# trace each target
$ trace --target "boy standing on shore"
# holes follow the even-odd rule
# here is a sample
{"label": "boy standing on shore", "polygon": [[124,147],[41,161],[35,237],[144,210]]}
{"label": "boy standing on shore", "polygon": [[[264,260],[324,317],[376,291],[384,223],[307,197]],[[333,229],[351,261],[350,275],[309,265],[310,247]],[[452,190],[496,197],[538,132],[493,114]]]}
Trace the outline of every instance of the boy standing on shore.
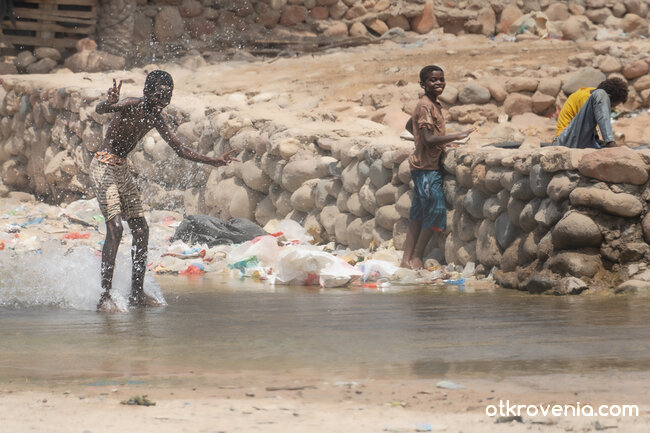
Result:
{"label": "boy standing on shore", "polygon": [[443,179],[440,167],[440,162],[447,143],[468,137],[474,129],[455,134],[446,135],[445,121],[437,98],[441,95],[445,87],[444,71],[439,66],[431,65],[423,68],[420,72],[420,85],[426,93],[420,100],[406,126],[407,130],[413,134],[415,145],[414,153],[408,158],[414,185],[414,191],[409,216],[409,223],[401,266],[406,268],[417,269],[422,268],[424,250],[434,232],[444,232],[446,225],[446,206],[443,191]]}
{"label": "boy standing on shore", "polygon": [[148,226],[145,219],[140,195],[128,166],[126,157],[147,132],[154,127],[179,156],[186,159],[219,167],[235,160],[229,156],[234,150],[225,153],[216,159],[198,153],[182,144],[165,121],[161,112],[170,103],[173,87],[172,77],[165,71],[155,70],[147,75],[142,98],[126,98],[119,101],[120,85],[113,78],[113,87],[108,89],[108,98],[95,106],[98,114],[116,113],[110,122],[103,142],[95,154],[90,166],[92,185],[106,222],[107,233],[102,250],[101,281],[103,291],[96,310],[107,311],[119,311],[110,294],[116,256],[122,235],[122,220],[126,219],[133,235],[132,258],[132,290],[129,299],[129,305],[159,306],[157,301],[144,293],[143,287],[148,245]]}

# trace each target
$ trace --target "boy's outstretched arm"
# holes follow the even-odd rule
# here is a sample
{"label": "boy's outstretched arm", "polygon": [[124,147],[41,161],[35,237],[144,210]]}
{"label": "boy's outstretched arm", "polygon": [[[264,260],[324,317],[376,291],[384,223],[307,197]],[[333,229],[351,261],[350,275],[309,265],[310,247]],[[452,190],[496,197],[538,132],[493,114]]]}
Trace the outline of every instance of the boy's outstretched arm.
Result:
{"label": "boy's outstretched arm", "polygon": [[156,127],[156,128],[162,137],[170,146],[174,150],[176,154],[182,158],[197,162],[208,164],[217,167],[226,165],[233,161],[239,161],[229,155],[237,151],[235,148],[223,154],[217,158],[208,157],[193,150],[182,144],[178,138],[164,122],[161,116]]}
{"label": "boy's outstretched arm", "polygon": [[473,128],[467,130],[459,133],[454,134],[442,135],[436,135],[430,130],[426,128],[420,128],[420,132],[422,135],[426,144],[430,146],[443,145],[457,140],[461,140],[469,136],[469,135],[476,130]]}

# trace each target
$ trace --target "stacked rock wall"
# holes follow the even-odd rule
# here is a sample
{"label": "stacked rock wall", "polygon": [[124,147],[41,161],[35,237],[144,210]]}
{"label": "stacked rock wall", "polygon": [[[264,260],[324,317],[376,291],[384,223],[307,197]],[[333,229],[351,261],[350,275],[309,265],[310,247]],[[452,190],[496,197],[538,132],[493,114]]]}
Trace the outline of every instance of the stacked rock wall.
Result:
{"label": "stacked rock wall", "polygon": [[580,0],[565,2],[542,0],[468,0],[464,1],[422,0],[228,0],[210,1],[188,0],[103,0],[98,38],[104,49],[119,55],[130,54],[139,57],[148,57],[223,45],[237,46],[246,41],[267,36],[294,38],[322,35],[327,37],[344,38],[351,36],[380,36],[394,28],[425,34],[438,27],[451,34],[469,33],[487,35],[516,35],[517,40],[544,37],[561,38],[567,40],[600,40],[624,37],[645,37],[649,35],[648,17],[650,0],[627,0],[623,2]]}
{"label": "stacked rock wall", "polygon": [[[269,55],[316,50],[322,42],[361,36],[370,38],[383,36],[393,28],[395,36],[403,36],[403,31],[425,34],[435,29],[452,34],[481,34],[497,40],[521,41],[549,38],[574,41],[611,40],[619,41],[650,36],[648,19],[650,0],[556,2],[545,0],[468,0],[457,2],[438,0],[131,0],[101,0],[96,38],[100,52],[83,54],[63,64],[70,53],[62,53],[56,50],[21,53],[12,63],[0,62],[0,74],[55,72],[64,66],[76,72],[87,72],[123,69],[125,65],[141,64],[177,57],[188,52],[201,52],[205,57],[221,59],[234,52],[228,48],[244,48],[256,54]],[[624,72],[625,65],[618,64],[605,54],[593,60],[595,66],[607,74]],[[539,107],[549,104],[548,94],[541,91],[533,103]],[[577,63],[592,62],[589,58],[575,57]],[[495,101],[502,102],[496,95],[492,95]]]}
{"label": "stacked rock wall", "polygon": [[576,278],[590,279],[603,276],[604,271],[611,271],[615,279],[625,280],[650,261],[650,183],[647,178],[650,167],[650,151],[619,148],[595,151],[590,150],[549,147],[529,151],[492,149],[483,151],[457,150],[445,159],[445,168],[451,175],[445,179],[445,193],[454,209],[450,211],[451,233],[446,239],[445,254],[447,261],[458,263],[475,261],[489,267],[498,266],[497,281],[504,286],[539,292],[553,290],[559,293],[568,293],[586,288]]}
{"label": "stacked rock wall", "polygon": [[[650,263],[650,212],[649,151],[624,148],[595,151],[552,147],[524,150],[502,150],[494,148],[461,148],[449,151],[444,160],[445,176],[444,187],[448,208],[448,234],[435,245],[429,245],[429,257],[462,265],[472,260],[487,270],[498,266],[497,279],[504,286],[537,291],[576,292],[586,287],[577,278],[589,279],[607,274],[614,280],[624,280]],[[357,249],[377,245],[403,246],[412,194],[408,159],[413,144],[377,133],[337,139],[318,133],[263,119],[247,118],[237,111],[210,112],[199,121],[189,121],[188,115],[170,106],[166,111],[184,142],[194,142],[199,152],[217,154],[234,147],[241,162],[216,169],[191,163],[174,156],[171,150],[157,134],[149,135],[130,157],[149,206],[198,213],[206,213],[223,218],[244,217],[263,225],[287,217],[301,222],[318,242],[333,241]],[[54,203],[93,196],[89,189],[88,166],[111,116],[95,114],[94,107],[102,96],[98,91],[76,88],[42,90],[26,82],[9,80],[0,90],[0,132],[3,144],[0,155],[4,195],[8,189],[30,191]]]}

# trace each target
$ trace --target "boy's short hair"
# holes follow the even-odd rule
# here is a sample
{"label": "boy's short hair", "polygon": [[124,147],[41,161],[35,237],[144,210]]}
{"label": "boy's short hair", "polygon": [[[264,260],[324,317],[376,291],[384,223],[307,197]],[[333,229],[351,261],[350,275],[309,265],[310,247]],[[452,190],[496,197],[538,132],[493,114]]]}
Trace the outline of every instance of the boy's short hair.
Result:
{"label": "boy's short hair", "polygon": [[148,93],[152,91],[159,85],[163,85],[170,86],[172,89],[174,85],[171,75],[167,72],[162,70],[154,70],[149,73],[146,78],[144,88],[144,92]]}
{"label": "boy's short hair", "polygon": [[611,101],[623,103],[626,102],[628,95],[628,85],[623,79],[616,77],[605,80],[599,84],[597,88],[604,90],[609,96]]}
{"label": "boy's short hair", "polygon": [[436,65],[429,65],[422,68],[419,74],[420,80],[422,82],[424,82],[429,74],[434,71],[440,71],[444,73],[443,69],[440,67]]}

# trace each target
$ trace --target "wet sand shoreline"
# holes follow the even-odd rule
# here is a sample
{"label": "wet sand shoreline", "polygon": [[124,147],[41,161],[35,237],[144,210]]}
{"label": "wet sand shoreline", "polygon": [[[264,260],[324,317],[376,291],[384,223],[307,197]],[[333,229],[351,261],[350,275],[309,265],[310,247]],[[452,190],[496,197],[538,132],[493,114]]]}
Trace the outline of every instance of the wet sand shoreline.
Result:
{"label": "wet sand shoreline", "polygon": [[[593,431],[603,427],[618,427],[617,431],[646,432],[650,425],[650,402],[644,385],[650,378],[649,372],[604,372],[589,374],[516,376],[505,378],[451,378],[451,383],[461,385],[462,389],[439,389],[440,379],[389,379],[330,375],[326,372],[247,372],[195,373],[166,377],[144,376],[89,381],[67,380],[36,382],[0,381],[0,423],[10,432],[42,431],[55,432],[79,431],[100,432],[130,431],[149,432],[207,431],[211,432],[252,431],[285,432],[358,432],[461,431],[465,432],[536,431],[554,432],[575,431]],[[627,417],[522,416],[523,423],[515,421],[504,424],[485,414],[486,406],[507,400],[513,403],[531,405],[576,404],[597,406],[603,404],[635,404],[639,406],[639,416]],[[119,402],[144,395],[156,405],[147,407],[123,405]]]}

